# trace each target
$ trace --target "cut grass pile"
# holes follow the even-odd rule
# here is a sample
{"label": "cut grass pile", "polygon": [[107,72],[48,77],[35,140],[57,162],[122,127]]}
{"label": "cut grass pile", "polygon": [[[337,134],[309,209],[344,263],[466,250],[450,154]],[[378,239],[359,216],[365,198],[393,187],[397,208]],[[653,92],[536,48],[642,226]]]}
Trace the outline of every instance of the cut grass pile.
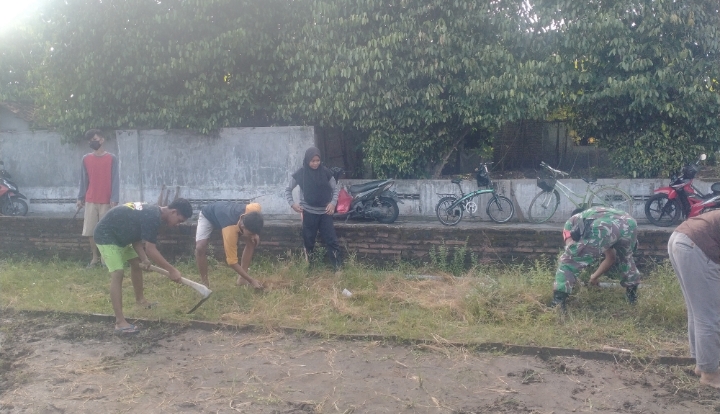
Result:
{"label": "cut grass pile", "polygon": [[[457,278],[435,267],[419,268],[402,263],[384,268],[369,267],[350,259],[339,276],[326,269],[309,269],[303,260],[293,257],[271,262],[262,260],[254,262],[250,273],[265,284],[266,293],[255,293],[252,288],[235,286],[236,274],[223,265],[215,263],[211,266],[210,278],[213,297],[191,315],[184,314],[200,299],[193,290],[154,273],[145,273],[145,295],[148,300],[160,302],[152,311],[136,307],[128,268],[125,275],[123,297],[126,317],[162,320],[181,320],[197,319],[241,325],[252,324],[268,327],[289,327],[313,330],[331,334],[376,334],[411,339],[473,343],[492,342],[599,350],[605,345],[630,349],[638,356],[674,355],[687,357],[686,316],[682,295],[671,267],[665,263],[647,271],[637,306],[628,305],[622,288],[591,289],[579,287],[570,298],[567,316],[545,306],[551,300],[554,266],[549,263],[507,266],[475,266]],[[79,263],[54,259],[45,261],[22,258],[0,259],[0,307],[21,310],[37,310],[112,314],[109,298],[109,276],[105,268],[86,269]],[[194,262],[177,264],[186,277],[199,281]],[[407,275],[435,275],[439,278],[409,279]],[[343,288],[352,291],[352,297],[342,295]]]}

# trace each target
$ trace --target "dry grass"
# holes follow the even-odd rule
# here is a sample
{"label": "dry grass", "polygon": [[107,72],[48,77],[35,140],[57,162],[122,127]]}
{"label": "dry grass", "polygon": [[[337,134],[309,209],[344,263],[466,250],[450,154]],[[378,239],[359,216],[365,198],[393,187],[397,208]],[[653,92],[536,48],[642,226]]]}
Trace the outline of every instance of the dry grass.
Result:
{"label": "dry grass", "polygon": [[[270,262],[261,260],[253,264],[250,273],[262,280],[267,289],[263,294],[246,287],[236,287],[234,272],[222,265],[213,265],[210,275],[214,296],[191,316],[184,314],[199,299],[192,289],[175,284],[156,274],[145,274],[145,290],[148,300],[161,302],[156,309],[148,310],[133,306],[133,294],[129,276],[124,279],[125,316],[165,320],[187,320],[191,318],[242,325],[251,324],[267,327],[268,332],[280,326],[315,330],[332,334],[377,334],[442,342],[497,342],[600,350],[605,345],[630,349],[637,355],[687,355],[685,315],[683,299],[671,268],[662,264],[645,275],[649,286],[641,288],[639,304],[633,307],[627,304],[622,289],[577,289],[569,303],[570,313],[563,315],[544,306],[550,300],[554,270],[548,263],[506,267],[476,266],[461,277],[453,277],[441,269],[409,267],[406,263],[387,269],[375,269],[351,260],[340,276],[327,269],[311,270],[297,257]],[[47,262],[14,258],[0,261],[0,303],[5,307],[90,313],[111,313],[108,291],[109,277],[102,269],[85,270],[77,263],[55,260]],[[186,276],[197,279],[194,263],[178,264]],[[441,276],[431,280],[413,280],[406,277],[415,274]],[[353,297],[342,296],[342,289],[350,290]]]}

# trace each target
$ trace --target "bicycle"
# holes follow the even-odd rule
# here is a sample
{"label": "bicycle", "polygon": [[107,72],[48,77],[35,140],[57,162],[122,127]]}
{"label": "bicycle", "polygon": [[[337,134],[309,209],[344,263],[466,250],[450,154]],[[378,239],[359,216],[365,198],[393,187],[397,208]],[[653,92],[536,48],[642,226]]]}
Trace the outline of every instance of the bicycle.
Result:
{"label": "bicycle", "polygon": [[633,198],[616,186],[608,185],[600,185],[596,183],[597,179],[582,178],[588,185],[584,196],[576,193],[558,180],[556,176],[570,176],[565,172],[555,169],[541,161],[540,166],[552,175],[544,178],[537,177],[537,185],[542,191],[534,197],[528,210],[528,218],[531,223],[542,223],[548,221],[555,213],[560,203],[560,191],[576,208],[572,214],[576,214],[592,206],[605,206],[632,213],[633,203]]}
{"label": "bicycle", "polygon": [[494,164],[490,162],[488,163],[481,163],[477,170],[476,178],[479,189],[475,191],[465,194],[460,184],[464,178],[454,179],[450,181],[457,185],[460,190],[460,195],[438,193],[439,196],[443,196],[438,203],[436,207],[436,214],[440,222],[445,225],[450,226],[455,225],[461,221],[465,210],[474,215],[478,208],[477,204],[472,200],[476,197],[488,193],[493,194],[488,203],[486,209],[487,214],[494,222],[503,223],[511,219],[514,215],[514,206],[511,200],[506,197],[497,194],[489,176],[488,165]]}

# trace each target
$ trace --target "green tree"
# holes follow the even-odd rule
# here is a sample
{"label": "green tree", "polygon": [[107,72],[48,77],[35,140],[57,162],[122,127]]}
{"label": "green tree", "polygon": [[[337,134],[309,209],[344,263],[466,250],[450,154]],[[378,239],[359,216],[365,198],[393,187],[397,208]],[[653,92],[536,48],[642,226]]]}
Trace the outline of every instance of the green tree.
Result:
{"label": "green tree", "polygon": [[122,128],[189,128],[207,133],[222,127],[237,126],[244,122],[273,123],[274,106],[283,90],[282,56],[275,54],[282,35],[292,20],[302,21],[303,9],[293,0],[217,0],[162,2],[139,0],[110,1],[84,0],[69,0],[65,2],[49,2],[36,26],[45,42],[45,51],[42,63],[35,72],[38,86],[34,97],[38,110],[37,116],[56,126],[68,136],[77,137],[90,127]]}
{"label": "green tree", "polygon": [[556,33],[552,47],[556,55],[550,58],[555,103],[570,106],[572,124],[582,135],[598,137],[600,145],[607,147],[616,165],[630,175],[647,176],[665,175],[703,149],[717,149],[720,142],[720,96],[717,83],[720,78],[720,18],[717,1],[703,0],[680,2],[672,0],[624,0],[579,2],[568,0],[540,0],[535,7],[543,25]]}
{"label": "green tree", "polygon": [[524,119],[541,119],[546,115],[548,102],[542,84],[547,81],[539,75],[544,64],[542,36],[532,32],[523,1],[429,0],[405,0],[397,2],[382,2],[374,0],[316,0],[313,4],[313,16],[294,43],[287,43],[295,52],[288,60],[294,83],[283,110],[285,114],[294,114],[318,124],[360,129],[368,134],[365,151],[377,174],[406,177],[437,176],[458,144],[473,130],[494,130],[506,122]]}

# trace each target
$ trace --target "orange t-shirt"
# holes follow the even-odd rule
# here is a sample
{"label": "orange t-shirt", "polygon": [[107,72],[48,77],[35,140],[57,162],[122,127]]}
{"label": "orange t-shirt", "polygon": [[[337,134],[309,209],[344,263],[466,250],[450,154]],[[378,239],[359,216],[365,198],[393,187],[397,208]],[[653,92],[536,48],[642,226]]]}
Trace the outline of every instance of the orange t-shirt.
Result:
{"label": "orange t-shirt", "polygon": [[[239,262],[238,257],[238,242],[241,231],[240,227],[236,224],[225,227],[221,229],[223,240],[224,248],[226,256],[226,261],[228,265],[236,264]],[[259,204],[255,203],[251,203],[246,206],[245,213],[256,212],[261,212],[261,208]]]}

